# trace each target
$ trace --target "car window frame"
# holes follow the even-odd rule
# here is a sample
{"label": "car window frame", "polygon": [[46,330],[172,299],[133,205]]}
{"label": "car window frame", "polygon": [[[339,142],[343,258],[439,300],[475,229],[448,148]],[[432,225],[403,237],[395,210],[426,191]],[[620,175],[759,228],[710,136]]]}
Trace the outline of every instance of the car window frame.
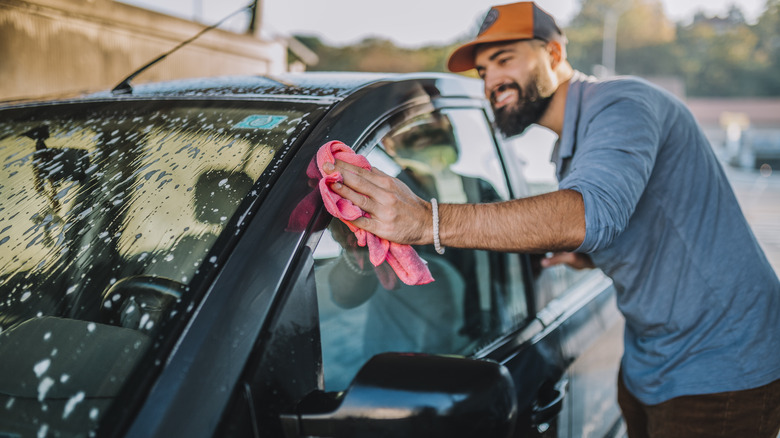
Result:
{"label": "car window frame", "polygon": [[[407,105],[401,105],[394,110],[386,113],[363,131],[354,144],[355,152],[365,156],[371,152],[381,138],[389,132],[388,121],[406,112],[405,121],[423,113],[449,109],[469,109],[481,112],[489,128],[493,148],[500,164],[509,199],[514,199],[517,195],[518,187],[511,181],[504,153],[499,145],[500,140],[493,126],[492,113],[485,102],[481,99],[459,98],[436,98],[428,101],[407,103]],[[541,332],[543,327],[537,319],[536,303],[531,273],[531,264],[527,254],[517,253],[520,260],[523,279],[524,295],[527,311],[524,321],[511,330],[476,349],[469,357],[480,358],[489,358],[500,361],[516,353],[520,346]],[[307,247],[316,248],[322,236],[322,232],[312,233],[307,242]],[[322,211],[327,217],[327,212]]]}

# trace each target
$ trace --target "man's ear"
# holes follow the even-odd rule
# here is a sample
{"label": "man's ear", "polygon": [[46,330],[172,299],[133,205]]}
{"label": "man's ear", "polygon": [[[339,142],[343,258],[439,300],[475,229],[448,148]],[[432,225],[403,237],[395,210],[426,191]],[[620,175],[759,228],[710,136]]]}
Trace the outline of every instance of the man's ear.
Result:
{"label": "man's ear", "polygon": [[547,43],[546,47],[550,57],[551,68],[554,70],[565,58],[563,46],[560,42],[554,40]]}

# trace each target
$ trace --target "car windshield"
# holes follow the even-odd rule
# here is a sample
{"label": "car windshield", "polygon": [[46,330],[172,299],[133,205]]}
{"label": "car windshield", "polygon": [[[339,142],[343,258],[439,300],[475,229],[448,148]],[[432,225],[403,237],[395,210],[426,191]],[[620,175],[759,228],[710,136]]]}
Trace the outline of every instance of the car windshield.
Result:
{"label": "car windshield", "polygon": [[317,106],[275,102],[234,105],[203,102],[129,101],[31,107],[0,112],[0,321],[0,434],[44,436],[53,431],[67,436],[93,429],[142,357],[156,357],[157,366],[176,332],[171,321],[184,319],[214,272],[233,238],[241,229],[242,211],[263,196],[285,152],[323,111]]}

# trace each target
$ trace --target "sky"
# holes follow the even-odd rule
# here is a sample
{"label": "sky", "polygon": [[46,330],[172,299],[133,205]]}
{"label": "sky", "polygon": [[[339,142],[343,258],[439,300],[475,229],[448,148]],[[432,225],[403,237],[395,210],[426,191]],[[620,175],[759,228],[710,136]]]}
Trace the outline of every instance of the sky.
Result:
{"label": "sky", "polygon": [[[510,0],[392,0],[388,1],[362,0],[262,0],[262,27],[264,36],[270,37],[300,34],[317,36],[329,45],[341,46],[356,43],[368,37],[377,37],[393,41],[396,45],[412,48],[428,45],[441,45],[448,44],[462,37],[471,37],[475,33],[482,18],[492,5],[506,3]],[[211,24],[250,2],[247,0],[121,0],[124,2]],[[672,20],[685,22],[691,20],[696,11],[702,10],[709,15],[725,15],[731,4],[738,4],[749,22],[755,21],[763,11],[766,0],[662,0],[667,14]],[[580,0],[537,0],[538,5],[556,17],[560,25],[565,26],[578,11]]]}
{"label": "sky", "polygon": [[[263,23],[267,32],[271,34],[287,35],[295,33],[317,35],[325,42],[332,45],[345,45],[357,42],[369,36],[376,36],[390,40],[400,46],[409,47],[450,43],[462,36],[471,37],[476,31],[481,20],[491,5],[510,2],[491,0],[394,0],[381,2],[349,0],[265,0],[263,7]],[[749,21],[755,20],[764,10],[765,0],[662,0],[667,14],[674,21],[690,21],[697,10],[703,10],[709,15],[724,15],[732,4],[738,4]],[[561,26],[565,26],[577,12],[580,0],[538,0],[537,4],[555,17]]]}

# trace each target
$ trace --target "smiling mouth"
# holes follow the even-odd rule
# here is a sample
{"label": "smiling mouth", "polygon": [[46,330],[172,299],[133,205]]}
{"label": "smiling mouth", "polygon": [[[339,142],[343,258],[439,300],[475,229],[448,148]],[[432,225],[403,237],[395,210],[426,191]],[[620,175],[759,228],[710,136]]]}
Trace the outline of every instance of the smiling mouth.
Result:
{"label": "smiling mouth", "polygon": [[504,106],[510,102],[512,97],[516,95],[519,100],[520,88],[515,84],[502,84],[494,90],[491,94],[491,98],[494,107],[498,108]]}

